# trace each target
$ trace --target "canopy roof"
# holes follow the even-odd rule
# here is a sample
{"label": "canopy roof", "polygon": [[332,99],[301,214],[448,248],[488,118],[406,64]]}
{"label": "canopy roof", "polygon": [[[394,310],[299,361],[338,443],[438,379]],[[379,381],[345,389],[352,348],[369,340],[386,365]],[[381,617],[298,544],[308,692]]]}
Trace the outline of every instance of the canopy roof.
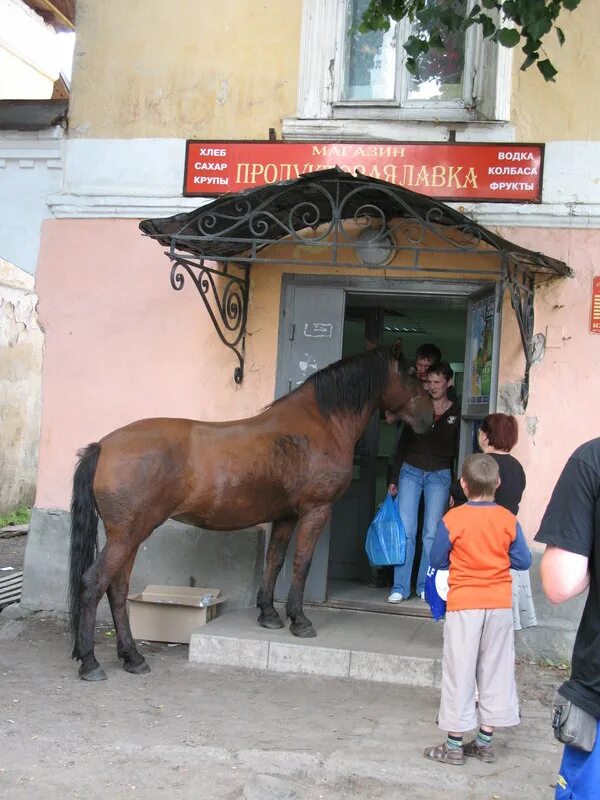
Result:
{"label": "canopy roof", "polygon": [[56,29],[60,31],[69,31],[75,29],[75,0],[24,0],[25,4],[33,9],[48,23],[52,25]]}
{"label": "canopy roof", "polygon": [[[549,276],[570,276],[572,271],[565,263],[510,242],[438,200],[386,181],[370,178],[358,173],[354,175],[337,168],[302,175],[298,179],[258,187],[219,197],[195,210],[165,218],[143,220],[139,229],[171,249],[171,255],[214,260],[256,261],[267,260],[257,257],[261,249],[286,237],[310,246],[322,246],[334,233],[335,244],[358,247],[344,228],[344,221],[354,220],[365,226],[374,227],[378,237],[385,237],[391,219],[403,219],[420,229],[401,242],[395,237],[396,249],[416,249],[423,245],[431,252],[437,250],[470,252],[494,250],[529,273],[544,273]],[[431,244],[431,236],[425,246],[425,234],[433,234],[439,246]]]}

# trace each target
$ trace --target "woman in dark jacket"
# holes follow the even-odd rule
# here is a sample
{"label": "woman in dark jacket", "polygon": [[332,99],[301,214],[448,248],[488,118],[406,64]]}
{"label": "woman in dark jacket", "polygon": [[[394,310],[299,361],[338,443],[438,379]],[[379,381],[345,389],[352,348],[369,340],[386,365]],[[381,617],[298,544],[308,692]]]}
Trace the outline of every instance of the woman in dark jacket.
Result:
{"label": "woman in dark jacket", "polygon": [[439,523],[447,508],[452,469],[457,451],[460,420],[459,406],[448,397],[448,389],[452,386],[453,372],[448,363],[440,362],[429,367],[427,374],[428,390],[432,400],[434,412],[434,421],[430,430],[422,434],[416,434],[408,425],[404,428],[396,449],[394,461],[388,473],[388,492],[397,498],[398,510],[406,532],[406,558],[405,563],[394,567],[394,583],[387,602],[395,604],[407,599],[411,593],[411,576],[415,552],[420,498],[424,494],[424,515],[422,541],[423,545],[416,586],[418,596],[425,600],[424,591],[426,574],[429,564],[429,551]]}

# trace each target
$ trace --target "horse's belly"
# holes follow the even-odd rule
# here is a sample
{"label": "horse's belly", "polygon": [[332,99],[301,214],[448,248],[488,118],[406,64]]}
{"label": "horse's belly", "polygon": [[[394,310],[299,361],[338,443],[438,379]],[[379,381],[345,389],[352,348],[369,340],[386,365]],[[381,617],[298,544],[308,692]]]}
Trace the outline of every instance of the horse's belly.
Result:
{"label": "horse's belly", "polygon": [[276,497],[270,497],[264,492],[257,490],[248,493],[233,492],[226,498],[213,499],[206,498],[200,502],[191,504],[172,515],[174,519],[205,529],[226,531],[233,530],[240,530],[261,523],[269,522],[291,514],[290,499],[282,494]]}

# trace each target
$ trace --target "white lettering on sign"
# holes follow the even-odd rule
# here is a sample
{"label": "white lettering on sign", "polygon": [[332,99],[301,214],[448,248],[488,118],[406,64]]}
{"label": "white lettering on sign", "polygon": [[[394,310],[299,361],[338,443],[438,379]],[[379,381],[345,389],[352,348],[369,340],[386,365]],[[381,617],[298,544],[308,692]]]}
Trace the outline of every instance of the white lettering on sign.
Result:
{"label": "white lettering on sign", "polygon": [[304,328],[304,336],[311,338],[332,338],[333,327],[333,323],[320,323],[314,322],[312,323],[305,323]]}
{"label": "white lettering on sign", "polygon": [[228,185],[230,179],[216,176],[213,177],[209,176],[194,176],[193,181],[194,185],[199,185],[203,184],[210,185]]}
{"label": "white lettering on sign", "polygon": [[205,157],[209,156],[218,157],[222,157],[227,155],[227,150],[218,148],[200,148],[199,155]]}
{"label": "white lettering on sign", "polygon": [[512,151],[504,152],[502,151],[498,153],[498,160],[521,161],[534,160],[534,156],[532,152],[510,152]]}
{"label": "white lettering on sign", "polygon": [[504,191],[508,190],[515,191],[534,191],[534,184],[526,182],[492,182],[490,185],[490,189],[494,191]]}
{"label": "white lettering on sign", "polygon": [[534,167],[494,166],[488,168],[488,175],[538,175],[538,170]]}
{"label": "white lettering on sign", "polygon": [[209,162],[196,162],[194,165],[194,169],[199,170],[206,169],[204,170],[217,171],[227,169],[228,165],[227,163]]}

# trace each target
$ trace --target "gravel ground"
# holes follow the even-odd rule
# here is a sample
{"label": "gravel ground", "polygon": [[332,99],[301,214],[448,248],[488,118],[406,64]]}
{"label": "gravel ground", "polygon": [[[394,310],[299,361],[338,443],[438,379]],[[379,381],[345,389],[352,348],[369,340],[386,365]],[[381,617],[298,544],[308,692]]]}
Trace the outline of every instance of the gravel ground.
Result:
{"label": "gravel ground", "polygon": [[42,613],[19,619],[17,607],[0,615],[0,798],[42,800],[57,798],[168,800],[360,800],[551,800],[560,751],[550,732],[548,707],[556,685],[564,679],[563,672],[523,661],[518,668],[522,725],[495,733],[498,763],[490,765],[471,759],[460,768],[431,763],[422,758],[423,747],[443,739],[435,724],[439,691],[357,681],[204,666],[189,663],[187,647],[156,644],[140,645],[153,671],[141,677],[123,672],[116,657],[113,629],[97,628],[97,655],[110,679],[93,685],[77,679],[77,665],[69,659],[69,637],[64,621]]}
{"label": "gravel ground", "polygon": [[[17,570],[22,570],[24,561],[25,550],[27,541],[27,535],[21,535],[8,538],[0,537],[0,568],[10,566]],[[7,573],[0,572],[0,576]]]}

